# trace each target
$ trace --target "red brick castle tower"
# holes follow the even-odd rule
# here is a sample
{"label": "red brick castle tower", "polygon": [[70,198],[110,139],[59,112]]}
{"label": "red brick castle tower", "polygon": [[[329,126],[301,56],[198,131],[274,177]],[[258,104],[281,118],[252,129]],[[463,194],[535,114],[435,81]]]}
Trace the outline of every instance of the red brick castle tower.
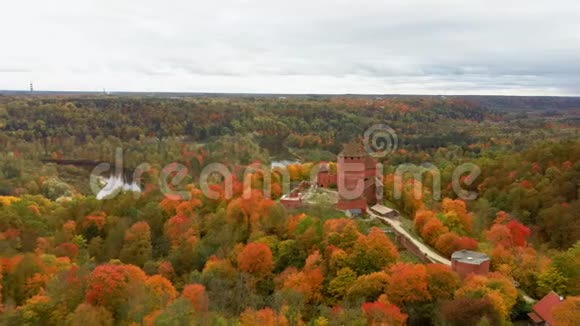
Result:
{"label": "red brick castle tower", "polygon": [[[362,144],[353,142],[348,144],[344,145],[343,150],[338,156],[338,172],[337,183],[339,195],[339,200],[336,207],[343,210],[348,210],[352,213],[361,213],[366,211],[367,206],[371,206],[377,203],[377,186],[382,186],[377,174],[377,161],[366,152]],[[353,194],[358,194],[358,196],[353,196]]]}

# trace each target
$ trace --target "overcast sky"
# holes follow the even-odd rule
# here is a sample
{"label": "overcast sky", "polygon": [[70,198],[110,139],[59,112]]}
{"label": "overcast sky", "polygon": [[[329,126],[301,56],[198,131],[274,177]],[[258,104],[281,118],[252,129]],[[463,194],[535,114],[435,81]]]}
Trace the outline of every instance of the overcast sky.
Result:
{"label": "overcast sky", "polygon": [[225,0],[200,1],[106,0],[4,0],[0,12],[0,89],[26,89],[31,80],[37,90],[181,91],[208,92],[338,93],[493,94],[539,95],[580,95],[580,2],[576,0],[523,1],[497,0],[422,1],[306,0],[279,1]]}

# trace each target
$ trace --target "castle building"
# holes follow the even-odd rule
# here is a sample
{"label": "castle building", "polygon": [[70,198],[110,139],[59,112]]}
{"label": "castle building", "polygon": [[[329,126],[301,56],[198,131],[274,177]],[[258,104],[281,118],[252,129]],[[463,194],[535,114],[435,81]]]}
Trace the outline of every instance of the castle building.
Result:
{"label": "castle building", "polygon": [[280,203],[287,209],[291,209],[289,210],[300,208],[302,205],[302,197],[300,193],[296,191],[293,191],[289,194],[285,195],[280,198]]}
{"label": "castle building", "polygon": [[452,270],[459,274],[459,276],[463,279],[468,275],[472,273],[480,275],[485,275],[489,272],[490,266],[490,258],[486,254],[479,252],[465,250],[461,250],[453,253],[451,259],[452,264],[451,266]]}
{"label": "castle building", "polygon": [[[368,206],[376,205],[377,201],[377,188],[383,185],[377,175],[377,161],[367,153],[361,144],[355,142],[344,145],[343,150],[338,156],[337,163],[337,172],[338,170],[337,182],[339,197],[337,208],[343,210],[347,210],[355,214],[359,214],[365,212]],[[353,193],[358,195],[353,197]],[[356,189],[361,187],[363,189]]]}
{"label": "castle building", "polygon": [[327,163],[321,163],[321,165],[317,175],[317,186],[323,188],[336,187],[337,181],[337,176],[336,174],[331,172]]}

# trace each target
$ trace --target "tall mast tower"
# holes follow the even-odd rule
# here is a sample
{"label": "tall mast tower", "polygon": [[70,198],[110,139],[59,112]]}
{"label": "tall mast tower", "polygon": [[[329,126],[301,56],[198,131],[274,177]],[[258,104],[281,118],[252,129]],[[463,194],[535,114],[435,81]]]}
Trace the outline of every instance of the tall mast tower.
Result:
{"label": "tall mast tower", "polygon": [[34,90],[33,88],[33,84],[31,81],[29,87],[30,89],[31,94]]}

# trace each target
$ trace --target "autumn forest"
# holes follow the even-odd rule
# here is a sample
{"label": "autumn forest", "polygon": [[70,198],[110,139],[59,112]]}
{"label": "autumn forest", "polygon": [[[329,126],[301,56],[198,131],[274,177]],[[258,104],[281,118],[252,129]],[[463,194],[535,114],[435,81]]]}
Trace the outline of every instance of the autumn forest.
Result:
{"label": "autumn forest", "polygon": [[[304,96],[212,95],[180,96],[47,94],[43,95],[0,95],[0,325],[279,325],[527,325],[534,306],[553,291],[562,300],[551,312],[555,325],[577,325],[580,309],[580,100],[574,98],[394,96]],[[311,178],[316,165],[326,162],[332,174],[344,144],[363,142],[366,129],[377,124],[388,124],[397,135],[397,149],[377,159],[382,165],[380,204],[399,212],[398,222],[408,235],[448,261],[457,250],[475,251],[489,257],[489,273],[461,275],[445,263],[434,263],[409,249],[389,224],[365,211],[350,214],[338,209],[331,200],[337,186],[315,190]],[[215,176],[209,179],[214,198],[204,195],[201,171],[217,162],[232,172],[232,196],[226,195],[227,181]],[[303,187],[313,192],[300,207],[286,207],[280,199],[289,194],[276,167],[287,170],[290,189]],[[421,180],[406,172],[397,183],[397,168],[405,164],[420,169],[426,162],[440,171],[440,196],[435,194],[435,174],[425,172]],[[116,176],[127,185],[106,196],[91,187],[91,177],[103,189]],[[175,179],[174,165],[186,170],[169,194],[162,188],[165,176]],[[476,165],[481,173],[472,178],[454,173],[461,164]],[[248,173],[246,168],[259,165],[271,168],[272,182],[256,171]],[[473,199],[462,198],[453,187],[455,177],[464,190],[477,194]],[[120,150],[123,162],[122,171],[115,175],[115,156]],[[105,162],[111,166],[94,178],[94,167]],[[146,162],[147,167],[138,181],[132,172]],[[172,196],[178,190],[187,196]]]}

